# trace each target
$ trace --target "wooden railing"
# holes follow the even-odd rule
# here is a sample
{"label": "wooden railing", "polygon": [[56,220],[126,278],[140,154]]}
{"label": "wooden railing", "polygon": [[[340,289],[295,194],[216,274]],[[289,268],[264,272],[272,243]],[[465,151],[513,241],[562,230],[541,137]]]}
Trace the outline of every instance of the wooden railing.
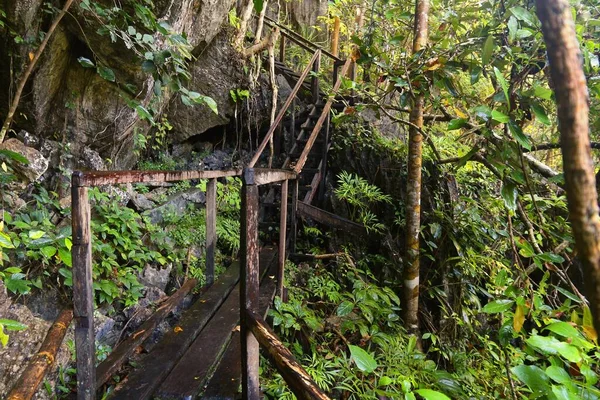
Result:
{"label": "wooden railing", "polygon": [[[242,251],[241,267],[240,319],[242,359],[242,399],[256,400],[261,399],[259,379],[259,345],[263,347],[298,399],[327,399],[326,395],[321,391],[268,326],[259,313],[259,255],[260,251],[258,236],[259,210],[259,186],[277,181],[281,182],[282,189],[278,256],[278,291],[281,296],[283,285],[284,267],[286,259],[286,247],[288,188],[290,179],[292,183],[292,205],[290,219],[293,224],[296,220],[297,188],[296,174],[291,171],[279,171],[266,179],[258,179],[257,170],[252,168],[246,168],[242,176],[242,207],[240,240]],[[295,224],[290,231],[292,235],[295,231]]]}

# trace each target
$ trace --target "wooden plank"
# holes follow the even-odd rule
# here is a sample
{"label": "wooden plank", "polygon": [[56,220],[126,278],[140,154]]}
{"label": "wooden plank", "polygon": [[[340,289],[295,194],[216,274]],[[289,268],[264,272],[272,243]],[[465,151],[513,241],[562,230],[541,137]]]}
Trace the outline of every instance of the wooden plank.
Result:
{"label": "wooden plank", "polygon": [[167,317],[172,310],[179,305],[191,290],[197,285],[197,279],[192,279],[187,281],[172,295],[160,305],[148,320],[143,323],[140,328],[119,344],[102,363],[98,365],[96,376],[96,390],[100,389],[120,368],[143,342],[149,337],[158,325],[161,322]]}
{"label": "wooden plank", "polygon": [[303,202],[298,202],[298,207],[297,205],[298,212],[301,216],[310,218],[316,221],[326,225],[332,228],[340,229],[352,234],[359,236],[367,236],[366,228],[362,225],[346,219],[337,215],[328,212]]}
{"label": "wooden plank", "polygon": [[325,121],[328,117],[332,105],[335,100],[335,96],[339,90],[343,77],[352,63],[352,59],[350,57],[344,65],[341,72],[341,77],[336,81],[332,91],[332,94],[325,105],[319,118],[298,161],[294,169],[297,173],[301,172],[312,147]]}
{"label": "wooden plank", "polygon": [[207,182],[206,197],[206,276],[206,281],[208,286],[212,285],[214,281],[215,261],[215,254],[217,238],[216,229],[216,178],[212,178]]}
{"label": "wooden plank", "polygon": [[[206,388],[200,397],[205,400],[230,400],[239,399],[241,395],[238,390],[240,386],[242,373],[240,359],[241,352],[239,331],[234,332],[229,345],[225,353],[213,375],[210,379]],[[265,318],[272,303],[275,296],[277,284],[275,278],[277,266],[274,255],[277,253],[265,246],[261,252],[261,272],[263,275],[260,288],[260,297],[259,304],[260,314]],[[263,266],[268,266],[266,274],[262,272]]]}
{"label": "wooden plank", "polygon": [[182,331],[169,331],[148,356],[139,363],[137,368],[133,371],[118,385],[113,393],[109,398],[127,400],[132,399],[141,400],[150,398],[152,393],[164,379],[225,300],[239,280],[239,262],[234,262],[227,270],[206,292],[191,308],[186,311],[177,325]]}
{"label": "wooden plank", "polygon": [[257,168],[252,169],[254,175],[253,180],[254,184],[258,186],[282,181],[287,180],[291,180],[296,179],[297,175],[295,172],[287,170],[267,169]]}
{"label": "wooden plank", "polygon": [[260,399],[259,372],[259,346],[257,341],[248,329],[247,323],[245,319],[245,310],[257,310],[259,299],[259,265],[258,232],[259,196],[258,186],[254,183],[253,169],[246,169],[243,176],[241,226],[241,277],[240,310],[242,310],[240,328],[242,375],[242,395],[244,399],[256,400]]}
{"label": "wooden plank", "polygon": [[276,129],[279,125],[284,117],[287,110],[295,98],[303,83],[311,70],[313,63],[320,56],[320,51],[317,50],[307,65],[307,66],[298,80],[292,91],[286,100],[279,113],[268,131],[249,164],[247,168],[253,168],[261,155]]}
{"label": "wooden plank", "polygon": [[80,186],[94,186],[114,184],[137,183],[162,182],[167,182],[197,179],[207,179],[238,176],[242,175],[240,169],[233,170],[201,171],[106,171],[80,172],[81,176],[80,181]]}
{"label": "wooden plank", "polygon": [[288,200],[288,179],[281,184],[281,201],[280,214],[279,237],[278,259],[277,282],[278,288],[277,292],[280,297],[283,297],[284,281],[286,254],[286,244]]}
{"label": "wooden plank", "polygon": [[318,171],[313,175],[313,179],[311,180],[310,189],[306,194],[303,200],[304,204],[311,204],[313,200],[321,181],[322,177],[322,167],[323,159],[319,164]]}
{"label": "wooden plank", "polygon": [[331,115],[328,115],[325,125],[324,140],[323,149],[322,147],[323,152],[321,158],[321,165],[320,171],[321,179],[319,185],[319,194],[318,199],[319,205],[323,207],[325,197],[326,187],[327,161],[329,149],[329,145],[330,139],[329,140],[330,129],[330,125]]}
{"label": "wooden plank", "polygon": [[186,352],[164,381],[153,395],[152,399],[193,399],[198,395],[220,356],[229,342],[233,331],[238,324],[240,317],[239,309],[240,293],[238,284],[221,307]]}
{"label": "wooden plank", "polygon": [[73,310],[63,310],[50,328],[41,346],[36,354],[32,356],[26,368],[20,376],[7,396],[7,400],[28,400],[33,397],[49,369],[54,366],[56,354],[60,348],[73,317]]}
{"label": "wooden plank", "polygon": [[82,400],[95,400],[95,338],[93,326],[93,313],[94,301],[92,283],[92,256],[90,222],[90,206],[87,187],[81,187],[82,173],[74,172],[72,176],[72,259],[73,298],[75,325],[75,336],[77,379],[77,399]]}
{"label": "wooden plank", "polygon": [[324,394],[308,374],[270,328],[259,314],[250,310],[246,310],[246,319],[251,331],[258,340],[261,346],[267,350],[268,356],[275,365],[277,369],[298,399],[303,400],[312,400],[316,399],[327,400],[330,398]]}

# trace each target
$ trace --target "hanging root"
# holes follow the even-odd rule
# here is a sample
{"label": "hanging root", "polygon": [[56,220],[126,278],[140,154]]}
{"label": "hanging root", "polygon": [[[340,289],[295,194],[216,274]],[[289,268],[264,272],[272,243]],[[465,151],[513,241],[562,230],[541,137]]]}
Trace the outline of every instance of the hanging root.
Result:
{"label": "hanging root", "polygon": [[[270,122],[270,126],[274,123],[276,116],[277,108],[278,88],[275,73],[275,69],[274,42],[268,49],[269,58],[270,74],[270,78],[272,93],[272,104]],[[271,168],[274,155],[273,136],[271,136],[269,140],[269,145],[270,153],[268,163],[268,168]]]}

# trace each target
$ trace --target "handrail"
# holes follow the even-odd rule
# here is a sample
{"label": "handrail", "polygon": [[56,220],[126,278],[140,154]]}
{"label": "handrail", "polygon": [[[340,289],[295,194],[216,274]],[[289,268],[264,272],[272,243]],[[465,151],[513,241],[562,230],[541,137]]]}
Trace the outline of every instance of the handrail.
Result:
{"label": "handrail", "polygon": [[138,183],[163,182],[167,182],[197,179],[210,179],[228,177],[240,176],[242,171],[238,169],[230,170],[216,170],[198,171],[194,170],[188,171],[105,171],[77,172],[72,176],[77,186],[86,187],[115,184]]}
{"label": "handrail", "polygon": [[294,168],[294,171],[299,174],[301,172],[314,143],[326,119],[327,119],[336,95],[341,85],[342,81],[353,62],[352,58],[348,58],[345,63],[339,76],[333,88],[332,93],[324,107],[322,112],[307,142],[303,151]]}
{"label": "handrail", "polygon": [[317,50],[306,67],[280,111],[263,140],[259,146],[254,156],[247,167],[253,168],[280,123],[284,117],[287,110],[302,86],[303,83],[311,70],[313,65],[320,55],[321,51]]}
{"label": "handrail", "polygon": [[298,399],[303,400],[312,400],[316,399],[329,400],[329,398],[316,384],[308,373],[307,373],[259,314],[251,310],[246,310],[246,321],[250,330],[261,346],[266,349],[270,357],[273,361],[278,371],[282,376]]}
{"label": "handrail", "polygon": [[337,62],[341,63],[344,61],[330,52],[324,49],[312,42],[290,29],[280,24],[274,20],[267,16],[265,16],[264,19],[266,23],[272,27],[277,27],[281,29],[281,34],[289,38],[297,44],[309,51],[321,50],[323,54]]}

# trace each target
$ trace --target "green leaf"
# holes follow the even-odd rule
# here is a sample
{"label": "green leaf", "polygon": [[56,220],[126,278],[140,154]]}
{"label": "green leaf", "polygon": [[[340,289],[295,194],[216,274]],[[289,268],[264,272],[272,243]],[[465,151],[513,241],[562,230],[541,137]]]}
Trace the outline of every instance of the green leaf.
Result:
{"label": "green leaf", "polygon": [[1,343],[3,347],[6,347],[8,343],[9,337],[10,336],[4,333],[4,328],[2,324],[0,324],[0,345]]}
{"label": "green leaf", "polygon": [[508,26],[509,34],[509,42],[512,43],[516,40],[518,28],[518,23],[515,17],[511,16],[508,21],[507,28]]}
{"label": "green leaf", "polygon": [[59,255],[59,258],[63,263],[69,267],[72,267],[72,257],[71,252],[65,249],[61,248],[60,247],[58,251]]}
{"label": "green leaf", "polygon": [[157,70],[156,66],[153,61],[149,60],[145,60],[142,64],[142,71],[146,73],[153,74],[157,72]]}
{"label": "green leaf", "polygon": [[538,120],[545,125],[550,126],[551,122],[544,108],[540,104],[536,103],[531,103],[531,108],[533,111]]}
{"label": "green leaf", "polygon": [[549,379],[545,372],[537,366],[525,365],[520,365],[512,368],[511,370],[517,377],[520,381],[527,385],[536,395],[542,395],[546,393],[549,389]]}
{"label": "green leaf", "polygon": [[353,345],[348,345],[351,353],[351,358],[356,364],[358,368],[362,371],[366,373],[372,373],[378,366],[374,358],[367,352],[361,348]]}
{"label": "green leaf", "polygon": [[563,337],[572,339],[577,337],[581,338],[583,337],[581,334],[574,326],[567,322],[560,321],[551,324],[543,328],[559,335]]}
{"label": "green leaf", "polygon": [[261,13],[263,9],[264,4],[264,0],[254,0],[254,8],[257,13]]}
{"label": "green leaf", "polygon": [[0,325],[4,326],[6,330],[13,331],[21,331],[27,329],[27,325],[26,325],[14,320],[4,319],[0,319]]}
{"label": "green leaf", "polygon": [[9,278],[5,280],[5,284],[7,289],[13,293],[18,294],[25,294],[30,291],[30,287],[29,282],[23,279],[25,275],[21,273],[15,273]]}
{"label": "green leaf", "polygon": [[5,248],[15,248],[15,247],[12,242],[10,237],[6,234],[4,232],[0,232],[0,247]]}
{"label": "green leaf", "polygon": [[434,390],[428,389],[420,389],[413,391],[423,397],[426,400],[450,400],[450,398],[444,394],[440,392]]}
{"label": "green leaf", "polygon": [[46,234],[44,231],[36,230],[31,230],[28,235],[30,239],[35,240],[39,239],[45,235]]}
{"label": "green leaf", "polygon": [[81,65],[85,68],[94,68],[95,66],[94,62],[93,62],[87,58],[83,57],[80,57],[77,59],[80,64]]}
{"label": "green leaf", "polygon": [[513,7],[509,10],[512,15],[516,18],[521,21],[523,21],[532,26],[535,26],[535,22],[536,20],[534,16],[529,11],[524,8],[520,6],[515,6],[517,7]]}
{"label": "green leaf", "polygon": [[338,306],[337,311],[337,315],[341,317],[348,315],[353,310],[354,306],[354,304],[348,301],[344,301]]}
{"label": "green leaf", "polygon": [[578,349],[574,346],[560,341],[554,337],[553,337],[535,335],[530,337],[526,341],[527,344],[533,347],[540,352],[546,354],[558,354],[571,362],[577,363],[581,361],[582,357]]}
{"label": "green leaf", "polygon": [[576,393],[572,393],[574,392],[569,391],[567,387],[562,385],[560,386],[553,385],[552,387],[552,391],[556,398],[562,400],[579,400],[582,398]]}
{"label": "green leaf", "polygon": [[142,120],[147,120],[153,125],[155,125],[155,121],[150,113],[146,108],[141,105],[136,105],[135,109],[137,113]]}
{"label": "green leaf", "polygon": [[503,312],[509,310],[514,302],[513,300],[505,299],[501,299],[490,302],[483,307],[482,312],[490,314],[494,314]]}
{"label": "green leaf", "polygon": [[539,85],[535,85],[534,88],[534,95],[540,99],[549,100],[552,98],[553,91],[550,89]]}
{"label": "green leaf", "polygon": [[394,382],[393,381],[390,377],[386,376],[384,376],[380,378],[378,383],[378,387],[387,386]]}
{"label": "green leaf", "polygon": [[530,139],[526,136],[521,128],[515,121],[511,119],[508,124],[509,129],[511,133],[515,139],[522,147],[526,149],[531,150],[532,146]]}
{"label": "green leaf", "polygon": [[56,247],[52,246],[46,246],[41,249],[42,254],[46,257],[49,258],[53,257],[56,253],[57,251]]}
{"label": "green leaf", "polygon": [[516,209],[516,205],[518,192],[516,186],[511,182],[505,182],[502,187],[501,191],[501,195],[504,201],[506,207],[510,210],[515,211]]}
{"label": "green leaf", "polygon": [[468,120],[469,119],[461,118],[457,118],[459,119],[454,119],[449,122],[448,125],[448,130],[456,130],[461,128],[467,124]]}
{"label": "green leaf", "polygon": [[19,162],[26,165],[29,165],[29,160],[21,154],[10,150],[4,149],[0,149],[0,154],[8,158],[9,159]]}
{"label": "green leaf", "polygon": [[500,85],[504,93],[507,104],[510,104],[509,92],[509,87],[508,83],[501,72],[497,69],[499,68],[494,67],[494,73],[497,81]]}
{"label": "green leaf", "polygon": [[547,375],[548,376],[554,381],[558,383],[563,384],[567,382],[570,382],[571,378],[567,371],[564,370],[564,369],[557,366],[549,366],[545,371]]}
{"label": "green leaf", "polygon": [[215,100],[208,96],[203,96],[203,100],[206,105],[212,110],[214,114],[218,115],[218,107],[216,102],[215,101]]}
{"label": "green leaf", "polygon": [[116,81],[116,77],[113,70],[109,68],[102,66],[98,66],[97,69],[98,74],[104,79],[111,82],[115,82]]}
{"label": "green leaf", "polygon": [[492,110],[491,115],[492,119],[498,122],[503,123],[507,123],[510,121],[510,117],[507,115],[501,112],[496,110]]}
{"label": "green leaf", "polygon": [[482,52],[482,65],[486,65],[490,62],[493,51],[495,46],[494,37],[491,35],[489,35],[486,40],[483,47]]}

